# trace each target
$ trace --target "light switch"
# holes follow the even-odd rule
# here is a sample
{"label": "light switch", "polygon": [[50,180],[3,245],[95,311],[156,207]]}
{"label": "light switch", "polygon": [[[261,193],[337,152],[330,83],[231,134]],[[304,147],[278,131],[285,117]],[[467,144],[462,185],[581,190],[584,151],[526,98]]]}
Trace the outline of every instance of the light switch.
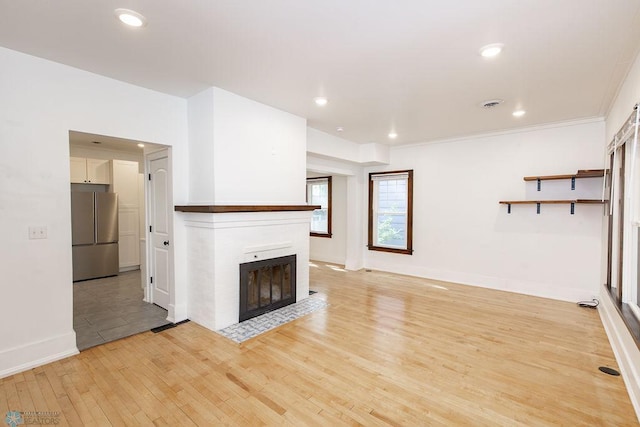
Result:
{"label": "light switch", "polygon": [[47,237],[47,227],[45,226],[32,226],[30,227],[29,228],[29,239],[46,239]]}

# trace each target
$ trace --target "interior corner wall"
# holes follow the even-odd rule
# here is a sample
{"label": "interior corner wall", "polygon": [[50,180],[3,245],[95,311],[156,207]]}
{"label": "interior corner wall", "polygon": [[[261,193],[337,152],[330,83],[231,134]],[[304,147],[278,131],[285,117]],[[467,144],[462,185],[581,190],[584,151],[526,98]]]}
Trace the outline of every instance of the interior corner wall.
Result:
{"label": "interior corner wall", "polygon": [[[556,187],[545,182],[540,194],[523,181],[524,176],[574,173],[579,169],[603,169],[604,122],[600,120],[546,127],[440,143],[396,147],[392,148],[390,165],[385,168],[369,168],[365,171],[414,169],[414,201],[413,256],[365,250],[365,266],[370,268],[569,301],[590,299],[599,292],[601,243],[602,205],[576,205],[575,215],[571,215],[569,205],[542,205],[540,215],[536,214],[536,205],[512,205],[512,214],[507,214],[507,206],[497,204],[501,200],[517,200],[548,197],[544,189]],[[577,180],[577,191],[586,186],[598,198],[601,193],[601,179],[594,183]],[[572,198],[569,180],[557,185],[566,185],[566,198]]]}
{"label": "interior corner wall", "polygon": [[[346,231],[344,247],[345,252],[343,264],[347,270],[358,270],[364,267],[363,256],[363,248],[365,244],[363,232],[363,221],[362,212],[366,210],[365,197],[367,190],[363,183],[363,167],[348,160],[339,160],[335,158],[319,157],[311,153],[307,153],[307,172],[323,175],[342,176],[345,180],[345,227]],[[315,134],[315,145],[321,145],[324,140],[328,141],[330,146],[335,137],[320,131],[315,131],[309,128],[308,131]]]}
{"label": "interior corner wall", "polygon": [[[0,283],[4,321],[0,323],[0,378],[77,353],[73,326],[73,311],[69,160],[69,130],[73,130],[163,144],[173,147],[174,199],[177,203],[186,202],[187,138],[186,101],[0,47],[0,142],[0,229],[4,243],[0,250],[3,277]],[[32,226],[46,226],[47,239],[28,240],[28,229]]]}
{"label": "interior corner wall", "polygon": [[310,258],[314,260],[339,264],[344,265],[346,260],[347,222],[347,176],[334,175],[332,178],[332,234],[331,238],[310,236]]}
{"label": "interior corner wall", "polygon": [[262,204],[299,205],[305,203],[306,151],[306,119],[291,114],[214,87],[213,125],[214,129],[214,195],[216,204]]}

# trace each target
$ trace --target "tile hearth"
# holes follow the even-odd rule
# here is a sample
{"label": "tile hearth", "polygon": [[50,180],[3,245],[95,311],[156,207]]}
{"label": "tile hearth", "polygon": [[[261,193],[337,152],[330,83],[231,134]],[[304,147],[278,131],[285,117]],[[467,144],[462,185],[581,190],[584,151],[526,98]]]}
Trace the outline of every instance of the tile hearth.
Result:
{"label": "tile hearth", "polygon": [[313,312],[328,306],[325,300],[314,297],[309,297],[301,301],[267,313],[217,331],[216,332],[232,340],[237,343],[241,343],[286,323],[295,320]]}

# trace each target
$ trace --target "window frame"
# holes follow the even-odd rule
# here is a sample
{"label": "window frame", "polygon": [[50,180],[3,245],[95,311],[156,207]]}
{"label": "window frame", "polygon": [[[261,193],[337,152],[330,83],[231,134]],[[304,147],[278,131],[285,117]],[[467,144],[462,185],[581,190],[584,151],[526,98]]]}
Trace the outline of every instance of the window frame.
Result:
{"label": "window frame", "polygon": [[[373,172],[369,173],[369,187],[368,210],[368,242],[367,247],[369,250],[411,255],[413,254],[413,170],[399,170],[397,171]],[[374,190],[375,182],[373,178],[388,175],[397,175],[399,174],[407,174],[407,211],[406,216],[407,220],[406,224],[406,248],[396,248],[374,245],[373,241],[374,229]]]}
{"label": "window frame", "polygon": [[321,176],[319,177],[313,177],[307,178],[306,183],[306,193],[307,203],[310,203],[309,196],[309,184],[314,181],[327,180],[327,192],[328,196],[327,201],[327,233],[315,232],[310,230],[310,236],[315,237],[332,238],[332,176]]}

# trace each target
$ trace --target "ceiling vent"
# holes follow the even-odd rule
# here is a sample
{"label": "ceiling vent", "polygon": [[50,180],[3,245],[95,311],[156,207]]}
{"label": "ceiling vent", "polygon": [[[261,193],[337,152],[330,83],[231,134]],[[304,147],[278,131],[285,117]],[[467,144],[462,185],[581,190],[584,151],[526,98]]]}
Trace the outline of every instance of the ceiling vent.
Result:
{"label": "ceiling vent", "polygon": [[495,99],[491,100],[488,100],[481,103],[480,105],[482,108],[489,109],[493,108],[503,103],[504,101],[500,99]]}

